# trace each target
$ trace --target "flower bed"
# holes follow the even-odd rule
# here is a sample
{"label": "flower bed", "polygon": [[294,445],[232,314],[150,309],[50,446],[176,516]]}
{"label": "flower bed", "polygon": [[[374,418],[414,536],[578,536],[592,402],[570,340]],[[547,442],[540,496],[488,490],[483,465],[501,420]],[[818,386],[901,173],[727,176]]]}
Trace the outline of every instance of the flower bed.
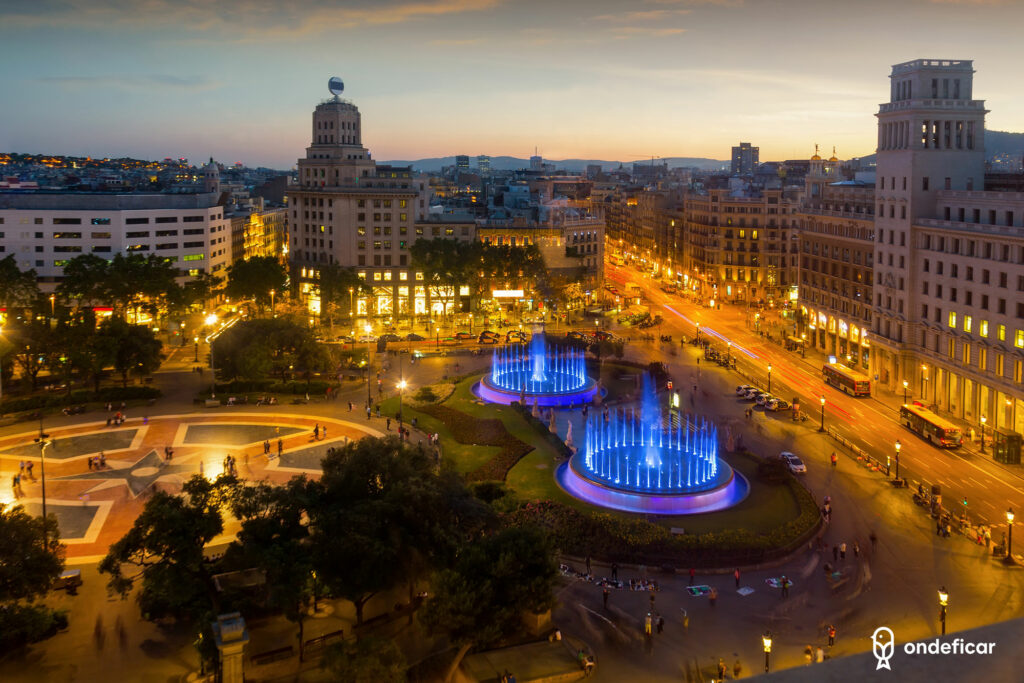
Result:
{"label": "flower bed", "polygon": [[795,480],[787,484],[799,503],[800,513],[796,518],[764,535],[739,528],[696,535],[674,535],[667,527],[639,518],[626,519],[603,512],[586,512],[554,501],[536,501],[525,503],[505,515],[507,522],[513,524],[533,523],[546,528],[560,552],[573,555],[594,555],[610,561],[641,563],[657,566],[690,567],[722,567],[751,565],[781,557],[808,541],[821,523],[817,505],[810,493]]}
{"label": "flower bed", "polygon": [[456,410],[440,405],[433,404],[420,406],[417,410],[442,422],[456,441],[462,444],[488,446],[498,446],[501,450],[486,463],[465,475],[468,481],[504,480],[508,473],[533,447],[513,436],[499,419],[478,419]]}

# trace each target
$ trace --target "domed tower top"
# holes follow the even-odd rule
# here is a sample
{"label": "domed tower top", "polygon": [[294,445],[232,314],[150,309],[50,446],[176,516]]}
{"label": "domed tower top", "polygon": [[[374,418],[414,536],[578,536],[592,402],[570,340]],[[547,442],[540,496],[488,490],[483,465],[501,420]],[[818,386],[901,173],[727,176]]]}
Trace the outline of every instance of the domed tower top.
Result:
{"label": "domed tower top", "polygon": [[211,157],[208,163],[203,168],[203,172],[204,192],[213,192],[220,193],[219,167]]}

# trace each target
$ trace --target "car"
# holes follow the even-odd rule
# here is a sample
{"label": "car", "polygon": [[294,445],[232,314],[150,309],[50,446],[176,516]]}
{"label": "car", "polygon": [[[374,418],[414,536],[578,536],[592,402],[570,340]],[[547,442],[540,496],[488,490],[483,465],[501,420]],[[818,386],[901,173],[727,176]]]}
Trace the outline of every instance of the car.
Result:
{"label": "car", "polygon": [[758,396],[759,396],[765,392],[755,388],[752,388],[740,397],[744,400],[756,400]]}
{"label": "car", "polygon": [[387,342],[398,342],[403,340],[396,334],[391,333],[387,333],[380,336],[379,340]]}
{"label": "car", "polygon": [[774,398],[766,404],[766,409],[777,412],[778,411],[782,411],[791,408],[791,404],[787,401],[783,399],[778,398]]}
{"label": "car", "polygon": [[352,336],[346,335],[338,335],[334,340],[335,342],[340,343],[346,343],[350,344],[356,341]]}
{"label": "car", "polygon": [[369,335],[364,334],[359,336],[357,340],[360,343],[368,343],[377,341],[375,336]]}
{"label": "car", "polygon": [[502,335],[499,333],[489,330],[485,330],[480,333],[479,337],[486,337],[490,338],[499,339]]}
{"label": "car", "polygon": [[478,340],[477,338],[478,343],[483,344],[492,345],[501,343],[501,336],[495,333],[485,331],[479,335]]}
{"label": "car", "polygon": [[578,341],[583,341],[587,340],[587,335],[579,331],[573,330],[566,333],[566,337],[571,340]]}
{"label": "car", "polygon": [[506,336],[506,343],[525,343],[529,337],[526,333],[519,331],[509,331]]}
{"label": "car", "polygon": [[454,337],[446,337],[440,339],[440,344],[448,346],[458,345],[461,343],[460,340]]}
{"label": "car", "polygon": [[455,338],[461,340],[474,340],[477,336],[468,332],[462,331],[454,335]]}
{"label": "car", "polygon": [[614,341],[614,336],[612,333],[602,330],[595,330],[595,336],[598,341]]}
{"label": "car", "polygon": [[767,406],[768,402],[774,399],[775,397],[768,393],[762,393],[755,398],[756,404],[760,406]]}
{"label": "car", "polygon": [[795,474],[805,474],[807,470],[806,466],[800,458],[791,452],[785,451],[780,453],[780,457],[785,461],[790,471]]}
{"label": "car", "polygon": [[738,385],[735,390],[735,394],[738,396],[742,396],[752,390],[757,389],[751,385],[743,384],[745,385]]}
{"label": "car", "polygon": [[426,339],[424,336],[414,333],[410,333],[405,336],[405,341],[423,341]]}

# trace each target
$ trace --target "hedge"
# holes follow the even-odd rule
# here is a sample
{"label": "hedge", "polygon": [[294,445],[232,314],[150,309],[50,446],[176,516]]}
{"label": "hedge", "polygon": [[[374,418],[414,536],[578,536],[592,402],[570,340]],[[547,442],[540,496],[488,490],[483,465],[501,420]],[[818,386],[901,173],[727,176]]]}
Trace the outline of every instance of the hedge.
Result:
{"label": "hedge", "polygon": [[549,425],[532,415],[532,409],[528,408],[517,401],[510,404],[538,434],[544,439],[563,457],[567,458],[572,455],[572,450],[555,434],[550,431]]}
{"label": "hedge", "polygon": [[295,380],[288,382],[270,379],[254,380],[240,380],[236,379],[229,382],[217,382],[216,391],[229,394],[234,393],[261,392],[302,395],[307,393],[312,394],[324,394],[329,387],[339,387],[338,383],[321,380],[312,380],[308,382],[301,380]]}
{"label": "hedge", "polygon": [[496,446],[502,449],[483,465],[466,475],[467,481],[504,481],[509,471],[527,454],[532,451],[533,447],[512,435],[498,418],[479,419],[447,407],[438,405],[423,405],[416,410],[439,420],[444,424],[458,443],[472,445]]}
{"label": "hedge", "polygon": [[162,395],[158,388],[147,386],[111,387],[103,387],[97,392],[82,389],[73,391],[69,394],[63,393],[44,394],[6,400],[2,404],[0,411],[4,414],[55,407],[83,404],[91,402],[116,402],[140,399],[155,399]]}
{"label": "hedge", "polygon": [[586,512],[554,501],[536,501],[522,504],[516,509],[503,515],[509,524],[531,523],[544,527],[561,552],[579,556],[592,555],[611,561],[673,567],[729,567],[755,564],[784,556],[810,539],[820,524],[820,514],[813,496],[798,482],[791,478],[787,483],[799,502],[800,510],[798,517],[766,534],[737,529],[694,535],[674,535],[667,527],[639,518],[624,519],[604,512]]}

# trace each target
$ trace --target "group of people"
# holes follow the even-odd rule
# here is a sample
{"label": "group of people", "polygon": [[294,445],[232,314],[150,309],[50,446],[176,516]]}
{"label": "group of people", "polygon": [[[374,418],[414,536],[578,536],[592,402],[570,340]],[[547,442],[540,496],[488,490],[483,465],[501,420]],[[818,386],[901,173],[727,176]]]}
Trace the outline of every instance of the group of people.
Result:
{"label": "group of people", "polygon": [[[273,456],[271,452],[271,445],[269,440],[265,440],[263,446],[264,455],[268,456],[267,457],[269,461]],[[280,437],[277,440],[277,457],[280,458],[283,452],[283,441]]]}
{"label": "group of people", "polygon": [[21,486],[22,479],[26,476],[34,482],[35,478],[33,472],[34,463],[31,461],[21,461],[19,464],[19,471],[13,475],[12,482],[12,492],[16,498],[24,495]]}
{"label": "group of people", "polygon": [[106,461],[105,452],[101,451],[99,455],[90,457],[87,462],[89,470],[99,470],[106,467]]}
{"label": "group of people", "polygon": [[230,454],[224,457],[222,464],[224,473],[230,476],[237,476],[236,458]]}
{"label": "group of people", "polygon": [[[106,423],[106,427],[121,425],[126,420],[126,416],[119,410],[115,415],[107,417]],[[108,402],[108,411],[110,405]]]}
{"label": "group of people", "polygon": [[314,440],[326,439],[327,429],[326,425],[321,426],[316,422],[313,431]]}

